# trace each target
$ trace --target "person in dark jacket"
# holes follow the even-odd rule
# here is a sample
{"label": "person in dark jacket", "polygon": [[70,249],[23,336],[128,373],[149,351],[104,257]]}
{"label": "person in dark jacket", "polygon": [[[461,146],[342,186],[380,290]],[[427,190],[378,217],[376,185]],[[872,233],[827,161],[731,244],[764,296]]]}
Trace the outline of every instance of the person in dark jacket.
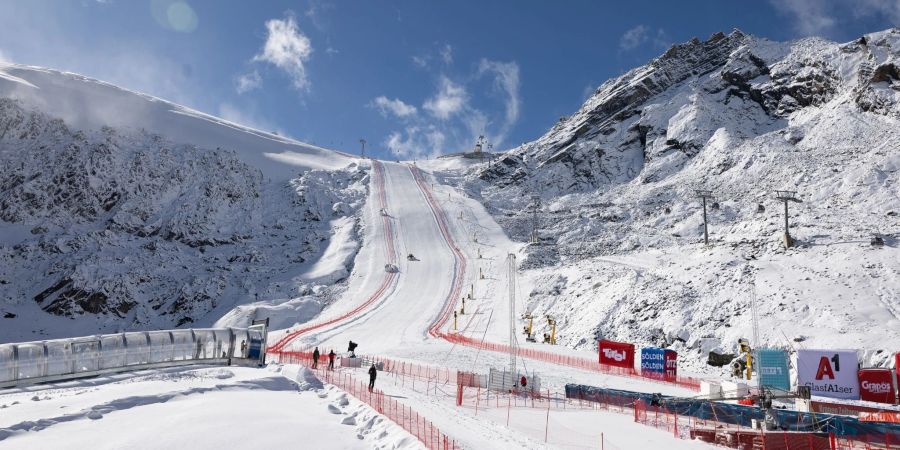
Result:
{"label": "person in dark jacket", "polygon": [[374,389],[375,382],[377,375],[377,370],[375,364],[373,363],[369,369],[368,372],[370,380],[369,379],[369,384],[368,388],[370,392]]}
{"label": "person in dark jacket", "polygon": [[315,347],[314,351],[312,355],[313,359],[313,363],[312,367],[313,369],[317,369],[318,365],[318,359],[319,361],[320,353],[318,347]]}
{"label": "person in dark jacket", "polygon": [[334,363],[336,354],[334,353],[333,349],[329,352],[328,356],[329,360],[329,364],[328,369],[330,370],[334,370]]}
{"label": "person in dark jacket", "polygon": [[355,352],[356,347],[357,349],[358,344],[353,342],[354,341],[350,340],[348,346],[348,351],[350,354],[351,359],[356,357]]}

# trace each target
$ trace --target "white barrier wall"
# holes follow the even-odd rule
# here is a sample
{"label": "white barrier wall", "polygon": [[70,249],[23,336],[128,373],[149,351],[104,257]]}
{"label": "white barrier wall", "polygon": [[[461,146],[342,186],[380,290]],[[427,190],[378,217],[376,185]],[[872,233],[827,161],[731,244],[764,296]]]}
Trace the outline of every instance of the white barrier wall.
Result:
{"label": "white barrier wall", "polygon": [[190,364],[227,364],[231,358],[247,358],[246,352],[251,339],[260,342],[265,349],[265,330],[225,328],[221,329],[200,329],[134,332],[12,344],[0,344],[0,388],[28,384],[69,379],[106,373]]}

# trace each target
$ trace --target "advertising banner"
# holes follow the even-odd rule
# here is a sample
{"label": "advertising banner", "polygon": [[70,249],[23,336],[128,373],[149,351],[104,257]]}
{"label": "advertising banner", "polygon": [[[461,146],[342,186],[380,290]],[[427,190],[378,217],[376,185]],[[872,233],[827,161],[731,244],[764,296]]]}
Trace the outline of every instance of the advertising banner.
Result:
{"label": "advertising banner", "polygon": [[598,344],[599,354],[599,364],[617,367],[629,368],[634,369],[634,358],[635,348],[633,344],[604,340],[600,340]]}
{"label": "advertising banner", "polygon": [[[895,361],[894,368],[897,381],[898,384],[900,384],[900,352],[896,352],[894,356],[895,356]],[[900,386],[898,386],[898,390],[900,390]]]}
{"label": "advertising banner", "polygon": [[673,382],[676,381],[677,375],[677,352],[667,349],[664,355],[666,371],[665,372],[665,380]]}
{"label": "advertising banner", "polygon": [[817,396],[845,399],[859,399],[858,364],[858,359],[856,350],[826,350],[802,349],[797,351],[797,362],[798,384],[810,386],[812,395]]}
{"label": "advertising banner", "polygon": [[858,375],[860,390],[860,399],[863,400],[891,404],[895,403],[895,390],[893,382],[893,372],[889,369],[860,369]]}
{"label": "advertising banner", "polygon": [[675,381],[677,374],[677,353],[672,350],[653,347],[649,347],[641,349],[641,374],[645,377],[670,381]]}
{"label": "advertising banner", "polygon": [[788,355],[787,351],[778,349],[767,349],[763,348],[758,350],[758,355],[759,361],[757,362],[760,380],[762,386],[781,391],[791,391],[790,376],[788,365]]}

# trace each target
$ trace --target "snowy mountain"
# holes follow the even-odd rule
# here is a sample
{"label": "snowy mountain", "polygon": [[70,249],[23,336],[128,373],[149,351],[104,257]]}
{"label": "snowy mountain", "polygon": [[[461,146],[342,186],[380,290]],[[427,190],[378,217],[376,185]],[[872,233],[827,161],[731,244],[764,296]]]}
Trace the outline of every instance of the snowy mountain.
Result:
{"label": "snowy mountain", "polygon": [[[528,246],[523,266],[533,286],[527,306],[537,314],[558,316],[565,345],[590,349],[598,336],[672,347],[683,352],[732,351],[738,337],[752,338],[751,297],[758,300],[760,342],[769,346],[861,348],[870,363],[886,363],[887,352],[900,349],[900,254],[897,249],[900,217],[900,29],[891,29],[842,44],[814,38],[780,44],[736,31],[674,46],[661,56],[601,85],[576,113],[562,119],[542,137],[511,150],[489,164],[478,164],[469,169],[462,182],[470,194],[479,198],[512,238],[527,242],[531,230],[535,196],[541,200],[537,213],[540,243]],[[790,204],[791,232],[798,246],[785,250],[782,242],[784,205],[774,198],[776,189],[793,190],[802,202]],[[702,209],[694,189],[712,190],[709,213],[711,247],[703,246]],[[882,249],[868,245],[876,233],[887,243]]]}
{"label": "snowy mountain", "polygon": [[[293,321],[317,314],[329,300],[327,287],[349,273],[358,224],[356,212],[365,200],[368,176],[352,157],[243,127],[160,100],[72,74],[21,66],[0,66],[0,322],[0,342],[80,335],[121,330],[211,325],[237,305],[252,305],[230,315],[231,324],[241,324],[275,304]],[[337,235],[347,249],[326,268],[313,266],[332,243]]]}

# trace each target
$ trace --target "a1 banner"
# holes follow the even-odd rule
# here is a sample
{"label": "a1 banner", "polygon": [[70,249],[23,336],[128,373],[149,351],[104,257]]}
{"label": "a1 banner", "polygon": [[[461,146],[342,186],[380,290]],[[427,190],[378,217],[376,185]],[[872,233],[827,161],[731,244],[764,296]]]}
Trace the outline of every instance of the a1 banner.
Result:
{"label": "a1 banner", "polygon": [[797,362],[798,384],[810,386],[812,395],[826,397],[844,399],[859,399],[858,364],[858,358],[856,350],[825,350],[803,349],[797,351]]}
{"label": "a1 banner", "polygon": [[662,379],[668,381],[675,381],[677,374],[677,352],[667,349],[651,347],[641,349],[641,375],[649,378]]}
{"label": "a1 banner", "polygon": [[634,369],[634,358],[635,348],[633,344],[604,340],[600,340],[598,344],[599,356],[599,364]]}
{"label": "a1 banner", "polygon": [[895,403],[895,391],[893,381],[893,372],[889,369],[878,369],[870,368],[868,369],[860,369],[858,373],[861,400],[891,404]]}

